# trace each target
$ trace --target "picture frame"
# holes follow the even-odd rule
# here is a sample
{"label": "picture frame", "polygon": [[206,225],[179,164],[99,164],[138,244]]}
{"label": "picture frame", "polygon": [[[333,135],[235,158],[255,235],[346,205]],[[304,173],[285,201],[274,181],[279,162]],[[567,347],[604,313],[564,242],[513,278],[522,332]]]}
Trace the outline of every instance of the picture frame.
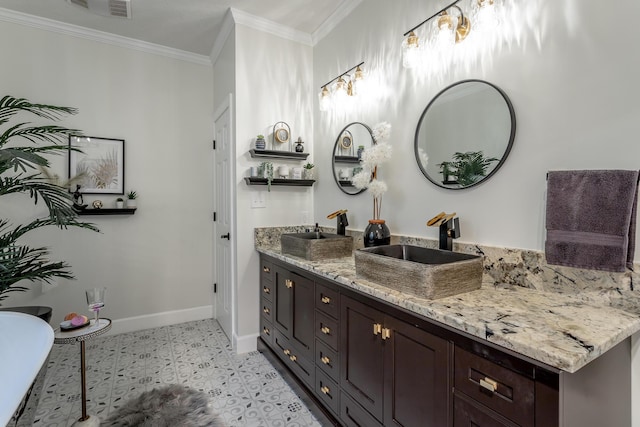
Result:
{"label": "picture frame", "polygon": [[85,136],[69,135],[69,180],[74,179],[75,184],[80,185],[80,193],[85,194],[124,194],[124,177],[125,155],[124,148],[125,140],[119,139]]}

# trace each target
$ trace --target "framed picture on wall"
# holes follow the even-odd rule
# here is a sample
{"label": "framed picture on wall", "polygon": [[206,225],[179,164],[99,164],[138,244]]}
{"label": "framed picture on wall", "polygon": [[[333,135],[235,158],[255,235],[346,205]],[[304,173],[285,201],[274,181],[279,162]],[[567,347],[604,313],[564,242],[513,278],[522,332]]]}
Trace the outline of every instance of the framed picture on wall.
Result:
{"label": "framed picture on wall", "polygon": [[84,194],[124,194],[124,140],[107,138],[69,135],[69,147],[75,149],[69,151],[69,179],[75,179],[75,183],[81,185],[80,192]]}

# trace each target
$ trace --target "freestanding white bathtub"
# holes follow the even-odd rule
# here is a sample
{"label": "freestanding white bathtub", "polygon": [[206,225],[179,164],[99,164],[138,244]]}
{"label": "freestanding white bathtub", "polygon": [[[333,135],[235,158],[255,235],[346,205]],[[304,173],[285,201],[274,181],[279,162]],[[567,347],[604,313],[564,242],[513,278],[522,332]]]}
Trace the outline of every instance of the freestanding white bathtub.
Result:
{"label": "freestanding white bathtub", "polygon": [[50,325],[36,316],[22,313],[6,311],[0,311],[0,426],[7,425],[47,358],[52,347],[54,338],[54,332]]}

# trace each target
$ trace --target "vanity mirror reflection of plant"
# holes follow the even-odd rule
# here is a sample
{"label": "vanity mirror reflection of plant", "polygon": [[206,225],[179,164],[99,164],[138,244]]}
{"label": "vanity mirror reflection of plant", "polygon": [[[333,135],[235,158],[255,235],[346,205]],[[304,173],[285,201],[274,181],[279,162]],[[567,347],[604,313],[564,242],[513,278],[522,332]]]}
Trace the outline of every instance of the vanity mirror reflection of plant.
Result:
{"label": "vanity mirror reflection of plant", "polygon": [[374,145],[369,149],[362,152],[361,163],[362,170],[353,176],[353,184],[356,188],[369,190],[373,197],[373,220],[380,220],[382,201],[382,196],[388,189],[387,184],[379,179],[378,174],[380,165],[386,162],[391,158],[392,148],[388,141],[390,135],[391,125],[385,121],[375,126],[372,133],[374,141]]}

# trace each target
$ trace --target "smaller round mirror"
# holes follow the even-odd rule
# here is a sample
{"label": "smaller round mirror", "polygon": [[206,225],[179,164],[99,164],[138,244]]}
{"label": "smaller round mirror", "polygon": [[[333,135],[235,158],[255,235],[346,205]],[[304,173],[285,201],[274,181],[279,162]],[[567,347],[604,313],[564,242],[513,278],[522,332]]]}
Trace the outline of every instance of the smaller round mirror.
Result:
{"label": "smaller round mirror", "polygon": [[373,146],[374,142],[371,128],[365,124],[358,122],[354,122],[347,125],[338,135],[334,147],[332,157],[333,176],[340,190],[347,194],[352,195],[361,193],[366,189],[359,189],[354,186],[351,179],[361,170],[360,163],[360,158],[363,151],[368,149]]}
{"label": "smaller round mirror", "polygon": [[447,87],[435,96],[426,107],[418,123],[415,138],[415,155],[419,168],[428,180],[440,187],[454,190],[466,188],[476,185],[493,175],[502,165],[510,152],[515,136],[516,123],[514,109],[508,97],[501,89],[490,83],[479,80],[464,80]]}

